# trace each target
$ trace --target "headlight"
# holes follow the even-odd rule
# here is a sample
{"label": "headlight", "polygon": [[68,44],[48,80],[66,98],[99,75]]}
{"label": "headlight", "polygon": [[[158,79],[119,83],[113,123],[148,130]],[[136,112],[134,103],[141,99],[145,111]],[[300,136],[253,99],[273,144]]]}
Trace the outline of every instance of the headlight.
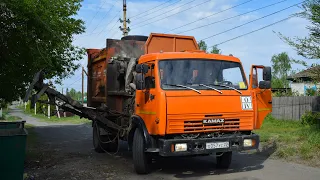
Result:
{"label": "headlight", "polygon": [[244,139],[244,143],[243,141],[244,145],[244,147],[251,147],[255,145],[255,141],[251,139]]}
{"label": "headlight", "polygon": [[175,144],[175,151],[179,152],[180,151],[187,151],[187,144],[186,143],[183,143],[179,144]]}

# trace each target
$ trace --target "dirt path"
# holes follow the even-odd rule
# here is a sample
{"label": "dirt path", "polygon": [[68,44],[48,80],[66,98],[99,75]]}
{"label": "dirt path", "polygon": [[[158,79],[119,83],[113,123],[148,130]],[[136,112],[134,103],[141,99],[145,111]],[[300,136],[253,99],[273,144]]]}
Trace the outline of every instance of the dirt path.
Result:
{"label": "dirt path", "polygon": [[[122,141],[118,155],[101,154],[95,153],[92,147],[92,130],[91,126],[87,124],[79,125],[44,125],[40,123],[33,129],[37,135],[38,145],[33,148],[34,154],[29,155],[27,162],[26,172],[36,180],[59,180],[66,179],[71,180],[75,179],[80,180],[129,179],[146,179],[150,180],[165,179],[190,179],[209,180],[213,179],[218,180],[226,179],[233,180],[268,180],[272,179],[293,180],[318,180],[320,176],[320,169],[285,162],[278,160],[270,159],[266,153],[260,154],[234,154],[232,165],[229,170],[223,171],[215,169],[215,158],[210,156],[191,158],[160,158],[153,166],[153,172],[148,175],[140,176],[134,173],[132,162],[131,153],[127,151],[127,144]],[[14,114],[18,115],[24,119],[29,120],[24,114],[14,109]],[[36,119],[34,119],[29,122],[37,124]]]}

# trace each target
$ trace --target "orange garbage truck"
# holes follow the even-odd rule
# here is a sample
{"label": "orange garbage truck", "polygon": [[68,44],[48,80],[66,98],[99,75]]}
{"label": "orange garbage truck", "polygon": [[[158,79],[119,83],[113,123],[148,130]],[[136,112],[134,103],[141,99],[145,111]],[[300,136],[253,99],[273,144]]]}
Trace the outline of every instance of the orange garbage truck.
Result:
{"label": "orange garbage truck", "polygon": [[[117,151],[120,140],[127,141],[129,149],[133,155],[134,170],[139,174],[145,174],[150,172],[150,164],[154,156],[177,156],[216,155],[217,168],[228,168],[231,162],[233,152],[257,149],[259,145],[259,136],[252,131],[260,128],[264,119],[272,110],[271,87],[271,68],[263,65],[252,65],[248,80],[239,58],[230,55],[210,54],[200,50],[194,37],[190,36],[151,33],[150,36],[126,36],[120,39],[107,39],[105,49],[87,49],[88,59],[88,77],[87,96],[88,103],[86,107],[52,89],[42,82],[43,75],[39,72],[30,86],[40,92],[31,99],[36,100],[40,93],[46,93],[52,103],[85,118],[92,120],[94,150],[100,153]],[[26,98],[30,97],[28,89]]]}

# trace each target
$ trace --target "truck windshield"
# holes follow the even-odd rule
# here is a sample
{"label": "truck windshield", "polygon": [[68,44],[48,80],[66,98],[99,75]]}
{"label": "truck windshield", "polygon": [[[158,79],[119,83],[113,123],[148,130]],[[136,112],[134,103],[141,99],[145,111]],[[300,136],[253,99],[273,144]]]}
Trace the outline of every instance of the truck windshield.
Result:
{"label": "truck windshield", "polygon": [[[234,90],[240,92],[239,90],[247,89],[247,85],[241,64],[236,62],[220,60],[193,59],[192,59],[181,59],[177,60],[159,60],[159,66],[161,85],[161,89],[187,89],[183,87],[178,87],[182,85],[195,89],[200,90],[215,90],[221,93],[219,90]],[[178,84],[179,86],[173,86]]]}

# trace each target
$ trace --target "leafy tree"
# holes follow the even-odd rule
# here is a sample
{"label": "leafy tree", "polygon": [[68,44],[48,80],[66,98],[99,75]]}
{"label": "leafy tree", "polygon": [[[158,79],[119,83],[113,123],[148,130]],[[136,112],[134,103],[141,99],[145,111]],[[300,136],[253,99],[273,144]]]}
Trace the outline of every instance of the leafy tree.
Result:
{"label": "leafy tree", "polygon": [[[81,100],[82,98],[82,92],[80,91],[76,91],[75,89],[71,88],[69,92],[68,93],[68,94],[72,99],[77,100]],[[84,96],[86,96],[86,93],[84,93]]]}
{"label": "leafy tree", "polygon": [[273,55],[271,59],[272,67],[272,77],[273,75],[272,82],[272,87],[275,88],[288,88],[289,86],[289,82],[287,79],[288,76],[293,73],[291,65],[295,63],[298,64],[306,65],[305,62],[292,59],[293,58],[290,58],[286,52],[282,52],[282,53],[275,55]]}
{"label": "leafy tree", "polygon": [[75,89],[71,88],[68,94],[70,97],[76,100],[77,100],[77,91]]}
{"label": "leafy tree", "polygon": [[201,40],[198,42],[199,49],[205,51],[207,51],[207,43],[206,45],[205,41]]}
{"label": "leafy tree", "polygon": [[215,45],[216,46],[213,46],[210,52],[210,53],[215,54],[221,54],[221,50]]}
{"label": "leafy tree", "polygon": [[295,16],[307,19],[309,22],[310,20],[311,25],[306,27],[309,31],[309,37],[307,37],[301,38],[297,37],[293,39],[286,37],[280,34],[283,39],[290,45],[295,48],[298,54],[306,58],[311,59],[320,59],[320,1],[318,0],[308,0],[303,3],[303,4],[301,8],[305,11],[295,14]]}
{"label": "leafy tree", "polygon": [[[201,40],[198,42],[199,49],[204,51],[207,52],[208,52],[208,47],[205,41]],[[221,54],[221,50],[215,45],[215,47],[214,45],[210,51],[210,53],[215,54]]]}
{"label": "leafy tree", "polygon": [[81,5],[81,0],[39,0],[41,1],[27,0],[20,1],[14,0],[2,0],[0,3],[0,64],[0,104],[5,104],[2,102],[10,102],[17,99],[25,94],[27,85],[32,81],[34,74],[41,69],[45,69],[46,73],[46,78],[55,78],[59,83],[64,78],[73,74],[72,72],[80,66],[77,62],[85,52],[83,49],[72,44],[73,35],[84,32],[84,21],[74,18]]}

